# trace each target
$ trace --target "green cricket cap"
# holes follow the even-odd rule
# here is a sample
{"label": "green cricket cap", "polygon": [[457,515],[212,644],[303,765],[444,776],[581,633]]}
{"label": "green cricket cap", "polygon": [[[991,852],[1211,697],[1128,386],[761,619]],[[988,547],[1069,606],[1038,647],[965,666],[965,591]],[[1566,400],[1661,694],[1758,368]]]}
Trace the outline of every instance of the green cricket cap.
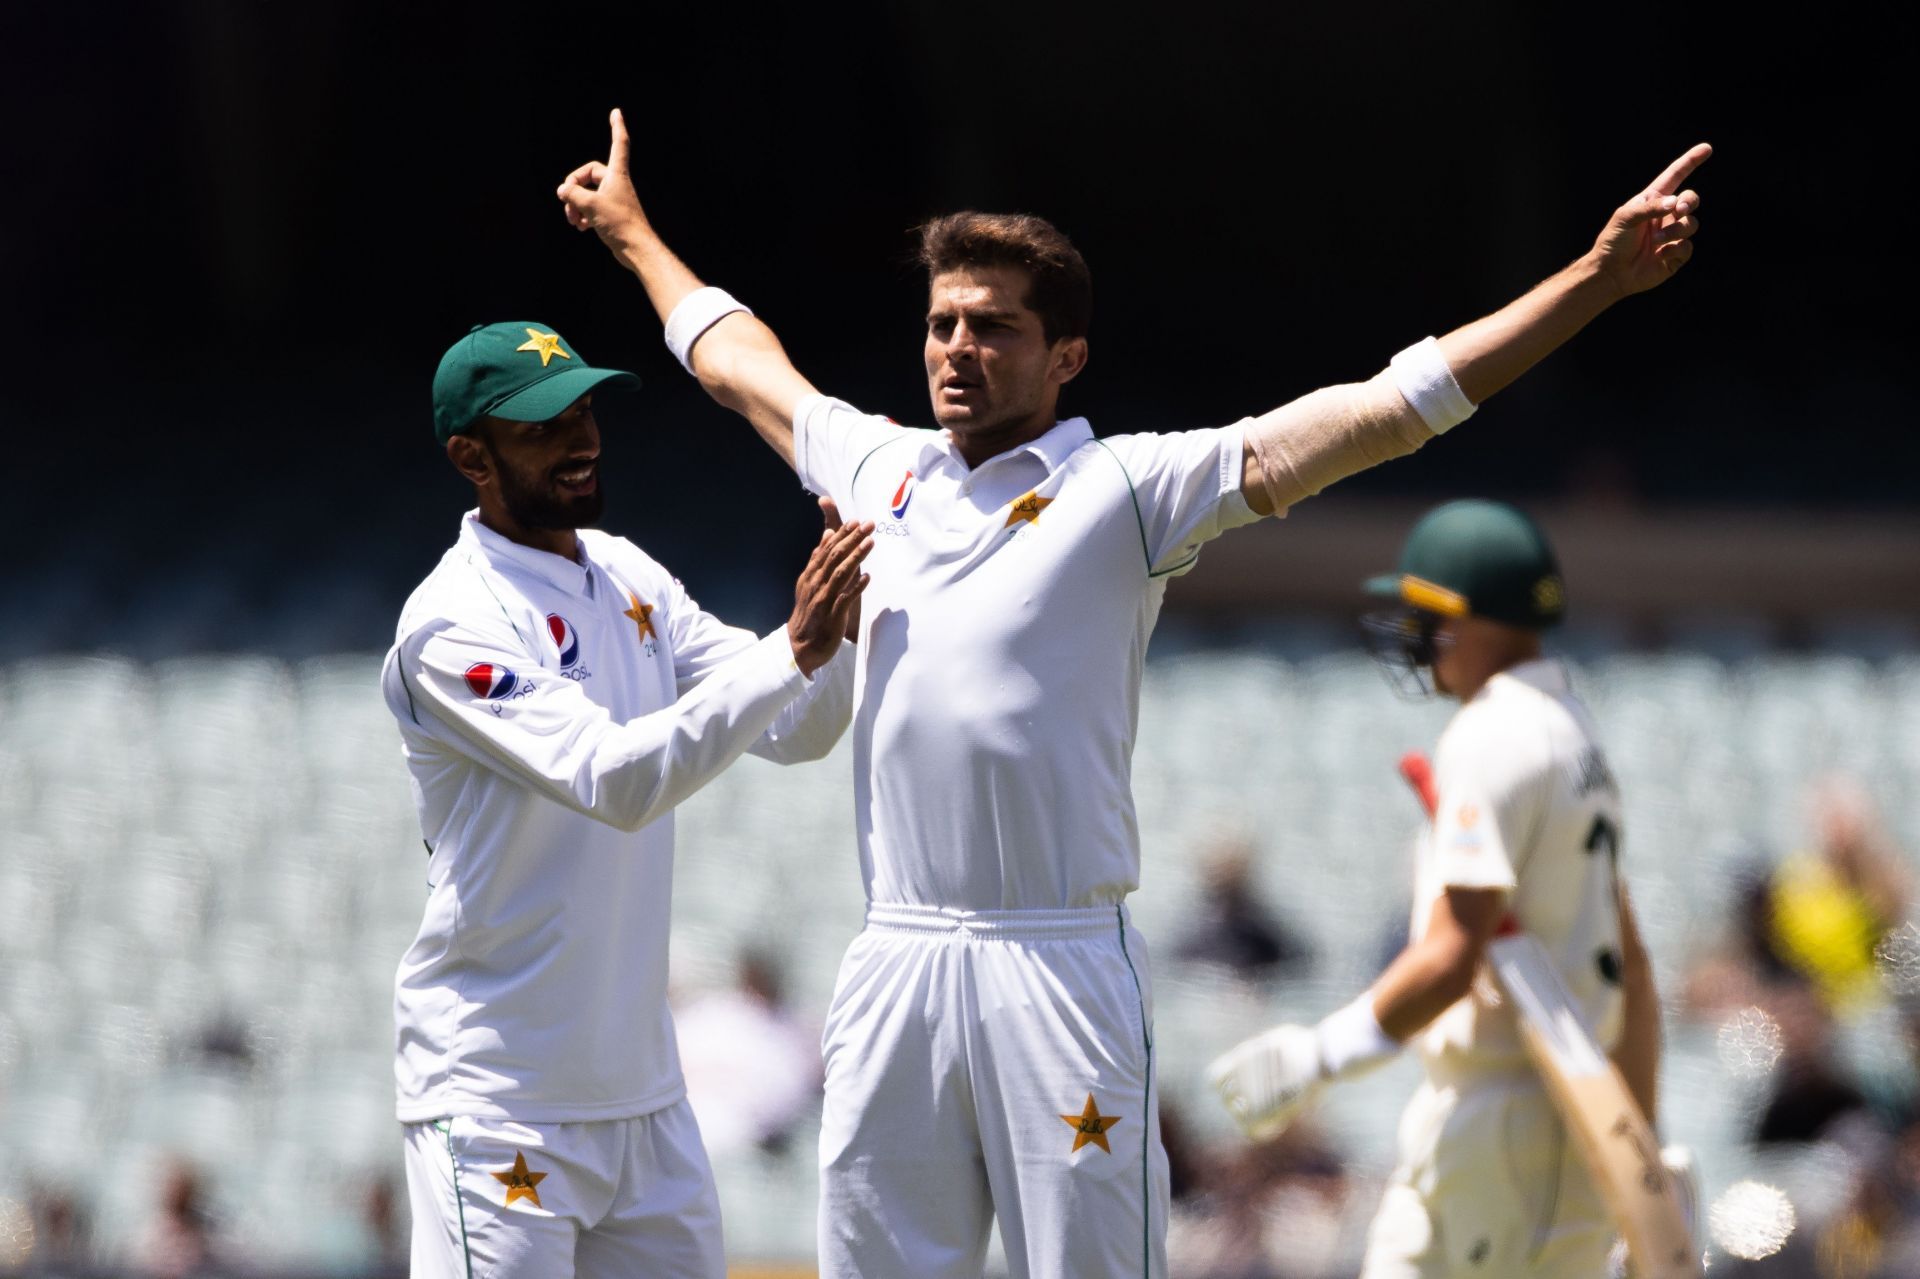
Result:
{"label": "green cricket cap", "polygon": [[1368,579],[1365,587],[1370,593],[1396,598],[1405,604],[1446,616],[1476,616],[1530,629],[1545,629],[1562,621],[1566,590],[1553,552],[1543,532],[1528,516],[1508,504],[1471,498],[1448,503],[1428,513],[1417,523],[1404,544],[1397,572]]}
{"label": "green cricket cap", "polygon": [[518,321],[477,325],[445,351],[433,380],[433,415],[436,438],[444,444],[451,436],[467,432],[483,415],[528,422],[546,421],[560,414],[582,396],[602,385],[637,389],[640,380],[628,371],[591,367],[568,342],[546,325]]}

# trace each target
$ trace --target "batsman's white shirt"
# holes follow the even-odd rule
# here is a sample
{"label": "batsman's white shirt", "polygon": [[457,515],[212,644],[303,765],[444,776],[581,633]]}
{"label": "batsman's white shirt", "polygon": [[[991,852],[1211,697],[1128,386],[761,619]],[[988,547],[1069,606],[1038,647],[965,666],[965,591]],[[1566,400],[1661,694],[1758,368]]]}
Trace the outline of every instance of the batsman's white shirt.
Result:
{"label": "batsman's white shirt", "polygon": [[[1497,674],[1455,714],[1441,738],[1435,756],[1436,814],[1418,851],[1413,928],[1418,938],[1437,899],[1449,887],[1506,889],[1515,923],[1543,945],[1604,1048],[1616,1044],[1622,1023],[1620,928],[1616,894],[1617,862],[1622,835],[1621,801],[1588,712],[1573,694],[1562,665],[1542,658]],[[1435,1021],[1416,1041],[1422,1058],[1451,1072],[1466,1068],[1527,1070],[1516,1014],[1479,986]]]}
{"label": "batsman's white shirt", "polygon": [[1191,568],[1204,541],[1257,518],[1241,496],[1242,426],[1096,439],[1084,418],[1062,421],[1035,441],[969,468],[942,431],[904,428],[826,397],[810,397],[795,412],[796,470],[809,490],[832,497],[847,518],[876,521],[859,656],[854,733],[857,835],[866,891],[871,901],[972,909],[1053,909],[1117,904],[1139,884],[1139,844],[1129,773],[1144,656],[1168,578]]}
{"label": "batsman's white shirt", "polygon": [[[1540,941],[1605,1046],[1617,1042],[1623,1020],[1616,862],[1621,836],[1620,800],[1587,712],[1573,694],[1560,664],[1538,659],[1495,676],[1457,712],[1440,739],[1435,762],[1437,812],[1418,848],[1413,932],[1422,934],[1436,899],[1449,887],[1505,889],[1516,924]],[[1525,1274],[1543,1279],[1586,1279],[1603,1273],[1614,1233],[1597,1190],[1525,1054],[1512,1007],[1495,1001],[1485,978],[1419,1035],[1416,1043],[1427,1077],[1402,1116],[1398,1162],[1370,1231],[1363,1279],[1448,1279],[1453,1276]]]}
{"label": "batsman's white shirt", "polygon": [[383,696],[399,724],[428,856],[425,918],[396,975],[398,1117],[409,1123],[469,1115],[542,1123],[623,1118],[654,1112],[681,1099],[684,1090],[666,997],[674,807],[747,750],[786,762],[824,756],[848,722],[852,662],[844,651],[809,683],[795,665],[784,629],[761,639],[705,614],[666,570],[626,540],[583,530],[579,562],[519,545],[489,530],[470,512],[455,544],[407,602],[383,670]]}

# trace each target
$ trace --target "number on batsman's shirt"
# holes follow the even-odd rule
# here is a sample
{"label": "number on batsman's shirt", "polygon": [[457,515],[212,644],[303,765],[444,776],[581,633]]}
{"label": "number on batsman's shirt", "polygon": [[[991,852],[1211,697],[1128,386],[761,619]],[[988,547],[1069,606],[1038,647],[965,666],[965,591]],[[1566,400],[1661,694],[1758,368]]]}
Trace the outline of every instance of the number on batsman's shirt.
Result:
{"label": "number on batsman's shirt", "polygon": [[[1622,825],[1619,794],[1586,710],[1572,692],[1562,665],[1542,658],[1498,674],[1457,711],[1440,739],[1435,761],[1436,811],[1418,850],[1413,930],[1418,938],[1437,899],[1448,887],[1506,889],[1515,923],[1542,944],[1603,1046],[1612,1048],[1621,1028],[1620,933],[1616,886]],[[1507,1069],[1526,1060],[1515,1015],[1476,986],[1474,994],[1454,1005],[1422,1033],[1416,1043],[1424,1057],[1448,1056],[1452,1064]]]}

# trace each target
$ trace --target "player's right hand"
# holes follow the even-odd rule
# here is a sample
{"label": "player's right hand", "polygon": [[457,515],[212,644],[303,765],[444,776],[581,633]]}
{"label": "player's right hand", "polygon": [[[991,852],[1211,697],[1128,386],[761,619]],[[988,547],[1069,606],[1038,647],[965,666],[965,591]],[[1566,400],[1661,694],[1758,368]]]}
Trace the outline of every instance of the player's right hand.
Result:
{"label": "player's right hand", "polygon": [[1278,1135],[1315,1101],[1325,1086],[1318,1032],[1312,1027],[1284,1023],[1246,1040],[1216,1059],[1207,1069],[1207,1079],[1249,1139],[1260,1141]]}
{"label": "player's right hand", "polygon": [[631,181],[628,156],[628,137],[621,111],[617,107],[610,112],[610,147],[607,161],[590,161],[571,172],[557,188],[556,195],[562,201],[566,219],[577,230],[593,229],[608,246],[617,250],[628,242],[633,233],[647,226],[646,218]]}
{"label": "player's right hand", "polygon": [[849,631],[849,622],[870,579],[859,566],[873,548],[873,522],[854,521],[824,531],[796,585],[795,606],[786,626],[797,666],[809,677],[831,658]]}

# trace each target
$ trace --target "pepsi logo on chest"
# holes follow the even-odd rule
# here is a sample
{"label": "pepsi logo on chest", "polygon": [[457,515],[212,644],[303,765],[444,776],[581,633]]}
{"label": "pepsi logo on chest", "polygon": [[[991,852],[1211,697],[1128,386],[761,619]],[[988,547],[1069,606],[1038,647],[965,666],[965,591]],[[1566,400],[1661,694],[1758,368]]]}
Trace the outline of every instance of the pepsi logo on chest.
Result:
{"label": "pepsi logo on chest", "polygon": [[581,645],[578,633],[571,622],[563,616],[556,613],[546,615],[547,628],[558,654],[563,676],[576,681],[583,681],[591,676],[592,672],[584,667],[581,654]]}

